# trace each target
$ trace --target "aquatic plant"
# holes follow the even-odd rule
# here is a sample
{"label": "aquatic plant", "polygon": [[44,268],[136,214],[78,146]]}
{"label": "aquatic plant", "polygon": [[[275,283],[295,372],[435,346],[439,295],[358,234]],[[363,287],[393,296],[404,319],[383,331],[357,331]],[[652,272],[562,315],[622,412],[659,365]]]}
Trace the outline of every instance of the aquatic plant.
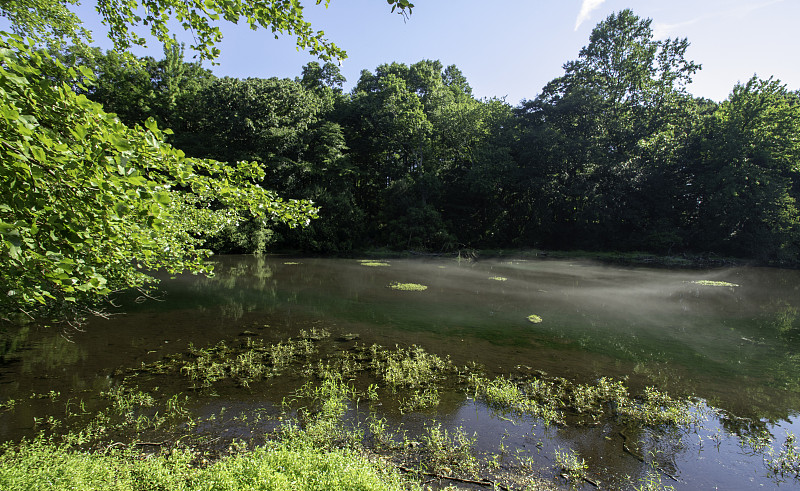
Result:
{"label": "aquatic plant", "polygon": [[416,411],[424,409],[436,407],[440,401],[440,397],[439,392],[436,387],[429,387],[422,390],[414,390],[408,398],[403,399],[400,403],[400,410],[404,413]]}
{"label": "aquatic plant", "polygon": [[532,314],[527,317],[527,320],[532,323],[541,323],[543,320],[540,316],[535,314]]}
{"label": "aquatic plant", "polygon": [[416,345],[406,349],[397,348],[394,352],[373,345],[373,353],[372,366],[375,372],[388,384],[391,389],[429,387],[444,378],[448,372],[453,373],[455,368],[449,358],[442,358],[436,355],[428,353],[422,348]]}
{"label": "aquatic plant", "polygon": [[584,459],[579,456],[578,452],[572,449],[564,450],[558,448],[555,452],[555,461],[562,473],[574,481],[578,481],[585,478],[588,467]]}
{"label": "aquatic plant", "polygon": [[477,440],[476,436],[469,437],[461,427],[455,428],[451,436],[447,429],[442,429],[440,422],[426,428],[426,433],[422,436],[425,452],[424,466],[432,472],[451,475],[455,472],[472,476],[476,476],[479,468],[477,460],[474,454],[474,447]]}
{"label": "aquatic plant", "polygon": [[424,285],[412,283],[393,283],[389,285],[392,289],[404,291],[425,291],[428,287]]}
{"label": "aquatic plant", "polygon": [[777,453],[771,447],[765,457],[765,465],[775,476],[800,478],[800,449],[795,445],[796,441],[796,436],[792,433],[788,433],[784,442]]}

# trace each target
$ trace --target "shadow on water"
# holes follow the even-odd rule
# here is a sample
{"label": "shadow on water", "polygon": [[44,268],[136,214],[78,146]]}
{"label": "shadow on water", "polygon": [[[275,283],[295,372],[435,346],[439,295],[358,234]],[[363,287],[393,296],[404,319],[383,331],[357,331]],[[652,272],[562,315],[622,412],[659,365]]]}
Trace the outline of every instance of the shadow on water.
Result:
{"label": "shadow on water", "polygon": [[[438,259],[385,261],[384,265],[345,259],[296,259],[230,256],[216,258],[216,274],[212,279],[186,275],[162,279],[163,298],[139,303],[134,295],[117,298],[122,307],[110,320],[90,318],[82,333],[32,325],[5,333],[0,345],[0,401],[56,391],[85,396],[112,386],[119,369],[140,366],[193,346],[205,346],[244,335],[257,337],[268,343],[295,336],[300,330],[321,327],[337,334],[355,333],[365,345],[418,345],[459,365],[477,362],[496,375],[528,369],[586,384],[604,376],[624,378],[634,391],[650,384],[675,395],[695,395],[736,418],[770,422],[776,437],[797,429],[790,422],[800,407],[800,272],[763,268],[737,268],[713,270],[677,270],[612,267],[586,261],[542,260],[497,260],[469,262]],[[505,445],[533,455],[551,455],[559,447],[575,448],[595,467],[614,467],[620,474],[642,474],[641,462],[620,450],[628,437],[611,428],[545,428],[532,419],[522,426],[497,417],[483,405],[460,394],[438,408],[434,416],[445,425],[476,429],[487,446]],[[766,481],[758,458],[744,454],[735,434],[740,428],[728,428],[720,422],[705,436],[684,436],[671,444],[670,434],[644,440],[656,442],[649,450],[689,488]],[[50,409],[43,397],[43,406],[10,418],[0,412],[0,434],[15,439],[31,429],[25,418],[41,417]],[[272,385],[267,393],[254,395],[261,406],[278,405],[288,388]],[[211,412],[219,405],[250,407],[256,403],[231,397],[208,402]],[[415,413],[387,415],[408,426],[426,420]],[[427,285],[425,291],[405,291],[389,288],[394,282]]]}

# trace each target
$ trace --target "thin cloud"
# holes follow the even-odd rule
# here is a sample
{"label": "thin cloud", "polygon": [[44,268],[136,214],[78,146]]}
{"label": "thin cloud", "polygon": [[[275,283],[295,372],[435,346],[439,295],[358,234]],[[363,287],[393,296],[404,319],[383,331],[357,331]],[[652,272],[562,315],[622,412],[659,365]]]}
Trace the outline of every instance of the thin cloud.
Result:
{"label": "thin cloud", "polygon": [[682,27],[694,24],[712,16],[707,16],[703,17],[699,17],[683,22],[673,24],[659,23],[652,24],[653,36],[656,39],[662,39],[670,37],[670,34],[675,30]]}
{"label": "thin cloud", "polygon": [[591,12],[597,9],[606,0],[583,0],[579,13],[577,17],[574,30],[577,31],[581,24],[585,21],[589,19]]}
{"label": "thin cloud", "polygon": [[[770,1],[755,2],[734,6],[731,8],[720,10],[682,22],[673,24],[657,23],[653,23],[653,34],[655,39],[661,39],[669,37],[676,29],[710,19],[732,16],[739,17],[745,17],[754,11],[776,4],[784,2],[786,0],[768,0]],[[585,4],[591,0],[584,0]]]}

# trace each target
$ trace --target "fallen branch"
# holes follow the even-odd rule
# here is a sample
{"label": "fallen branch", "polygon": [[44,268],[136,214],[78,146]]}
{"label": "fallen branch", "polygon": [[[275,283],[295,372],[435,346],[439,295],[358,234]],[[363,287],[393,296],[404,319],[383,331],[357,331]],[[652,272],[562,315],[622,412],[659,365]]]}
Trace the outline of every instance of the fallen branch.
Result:
{"label": "fallen branch", "polygon": [[511,491],[511,489],[501,484],[487,480],[475,480],[446,475],[437,473],[433,473],[410,468],[401,465],[396,465],[396,468],[404,472],[420,474],[439,479],[447,480],[488,487],[492,487],[506,491]]}

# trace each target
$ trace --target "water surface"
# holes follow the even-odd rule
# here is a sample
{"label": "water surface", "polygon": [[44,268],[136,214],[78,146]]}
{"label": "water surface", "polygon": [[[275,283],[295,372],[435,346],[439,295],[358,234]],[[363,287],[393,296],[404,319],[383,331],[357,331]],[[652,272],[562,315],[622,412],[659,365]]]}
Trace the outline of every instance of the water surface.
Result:
{"label": "water surface", "polygon": [[[104,389],[114,383],[115,370],[154,361],[192,345],[204,346],[237,336],[247,329],[268,341],[282,339],[313,327],[324,327],[336,335],[356,332],[363,343],[408,346],[414,344],[463,364],[475,361],[496,374],[535,369],[581,382],[591,382],[602,376],[625,377],[634,390],[652,384],[675,395],[694,395],[733,416],[768,422],[781,442],[800,406],[800,272],[766,268],[732,268],[713,270],[679,270],[610,266],[582,260],[485,260],[471,262],[442,259],[386,260],[387,266],[365,266],[357,260],[230,256],[216,258],[216,275],[212,278],[187,275],[163,279],[161,299],[137,301],[136,294],[122,295],[111,319],[90,318],[82,332],[58,327],[29,326],[22,332],[6,336],[0,368],[0,400],[55,390],[75,392]],[[708,425],[718,436],[671,446],[666,462],[681,479],[676,488],[694,489],[720,484],[776,487],[758,458],[744,454],[733,433],[738,429],[722,421]],[[548,434],[544,450],[571,445],[595,465],[612,465],[632,475],[643,472],[638,462],[618,456],[620,443],[602,430],[536,429],[516,430],[470,399],[460,396],[441,406],[436,417],[453,425],[472,425],[489,438],[506,431],[510,443],[534,451],[533,435]],[[0,418],[0,436],[10,439],[29,430],[25,412]],[[394,282],[426,284],[426,291],[399,291],[388,287]],[[282,393],[251,394],[256,399],[279,403]],[[532,313],[542,318],[539,324],[527,320]],[[397,418],[413,424],[414,414]]]}

